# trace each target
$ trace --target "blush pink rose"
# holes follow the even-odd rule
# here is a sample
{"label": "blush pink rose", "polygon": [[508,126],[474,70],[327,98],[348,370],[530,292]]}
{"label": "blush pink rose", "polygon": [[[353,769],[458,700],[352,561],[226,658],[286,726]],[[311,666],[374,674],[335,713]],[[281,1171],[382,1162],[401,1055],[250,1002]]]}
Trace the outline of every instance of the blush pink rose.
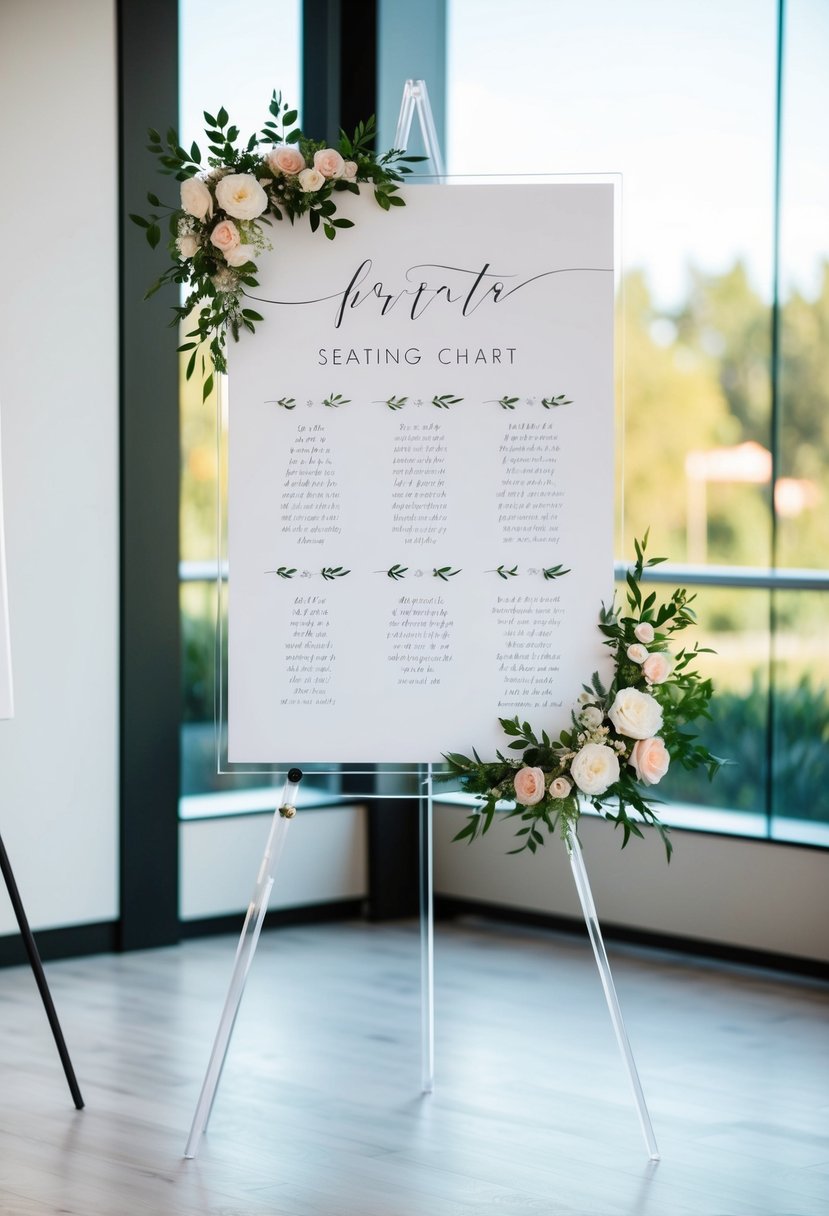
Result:
{"label": "blush pink rose", "polygon": [[335,179],[343,176],[345,165],[345,161],[339,152],[332,148],[328,148],[315,152],[314,157],[313,167],[327,179]]}
{"label": "blush pink rose", "polygon": [[345,181],[353,181],[356,179],[358,171],[358,166],[356,162],[345,160],[342,176]]}
{"label": "blush pink rose", "polygon": [[648,622],[641,622],[634,628],[634,635],[639,642],[646,644],[653,642],[654,638],[654,630],[652,625]]}
{"label": "blush pink rose", "polygon": [[627,658],[638,664],[643,664],[648,657],[649,653],[644,645],[638,643],[634,643],[627,648]]}
{"label": "blush pink rose", "polygon": [[657,652],[648,656],[642,666],[642,671],[648,683],[657,685],[665,682],[670,674],[672,667],[671,661],[667,655],[661,652]]}
{"label": "blush pink rose", "polygon": [[278,172],[288,175],[298,175],[306,166],[305,160],[300,151],[296,148],[289,145],[283,145],[272,150],[268,155],[267,160],[270,167],[274,172]]}
{"label": "blush pink rose", "polygon": [[666,775],[670,762],[670,756],[662,739],[657,737],[638,740],[634,745],[628,763],[634,767],[637,778],[643,785],[655,785]]}
{"label": "blush pink rose", "polygon": [[524,767],[515,774],[514,783],[516,800],[523,806],[532,806],[541,801],[545,793],[545,777],[542,769],[535,767]]}
{"label": "blush pink rose", "polygon": [[572,787],[570,781],[563,777],[557,777],[551,783],[549,788],[551,796],[555,799],[564,799],[570,794]]}
{"label": "blush pink rose", "polygon": [[240,234],[235,224],[230,219],[221,222],[215,227],[210,236],[211,243],[224,254],[240,245]]}

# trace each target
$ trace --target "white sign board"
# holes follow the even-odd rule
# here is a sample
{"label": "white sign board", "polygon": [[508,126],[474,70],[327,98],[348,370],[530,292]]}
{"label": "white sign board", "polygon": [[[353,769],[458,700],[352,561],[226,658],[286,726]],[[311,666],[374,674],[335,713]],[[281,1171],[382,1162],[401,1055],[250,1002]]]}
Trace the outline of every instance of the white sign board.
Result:
{"label": "white sign board", "polygon": [[273,252],[261,257],[254,307],[266,318],[231,351],[229,385],[229,761],[263,763],[439,761],[443,751],[477,748],[484,757],[505,744],[496,718],[516,714],[553,733],[569,723],[571,706],[603,655],[596,623],[599,606],[612,594],[613,478],[613,187],[607,184],[417,185],[406,190],[407,207],[382,213],[365,187],[359,199],[343,193],[340,213],[356,220],[331,243],[302,224],[272,227]]}
{"label": "white sign board", "polygon": [[5,547],[3,513],[3,493],[2,452],[0,449],[0,719],[13,717],[13,696],[10,641],[6,576]]}

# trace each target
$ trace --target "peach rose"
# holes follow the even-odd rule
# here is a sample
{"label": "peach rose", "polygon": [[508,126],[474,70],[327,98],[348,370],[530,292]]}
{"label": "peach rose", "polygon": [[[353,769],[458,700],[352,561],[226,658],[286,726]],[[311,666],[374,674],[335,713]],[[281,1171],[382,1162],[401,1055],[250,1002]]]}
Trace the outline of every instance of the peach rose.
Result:
{"label": "peach rose", "polygon": [[570,794],[572,787],[570,781],[563,777],[557,777],[551,783],[549,788],[550,794],[554,799],[564,799]]}
{"label": "peach rose", "polygon": [[639,642],[646,644],[650,644],[654,639],[654,630],[652,625],[648,622],[642,621],[634,628],[634,635]]}
{"label": "peach rose", "polygon": [[345,165],[344,159],[339,152],[332,148],[328,148],[315,152],[313,166],[325,179],[335,179],[343,176]]}
{"label": "peach rose", "polygon": [[290,145],[283,145],[274,149],[268,154],[267,161],[272,171],[290,175],[298,175],[306,166],[305,159],[297,148]]}
{"label": "peach rose", "polygon": [[352,161],[345,161],[342,176],[345,181],[355,181],[358,171],[358,165]]}
{"label": "peach rose", "polygon": [[304,192],[314,192],[319,190],[325,183],[325,179],[322,174],[315,168],[306,168],[298,174],[298,181],[301,188]]}
{"label": "peach rose", "polygon": [[535,767],[524,767],[515,773],[514,782],[516,801],[525,806],[532,806],[541,801],[545,793],[545,777],[542,769]]}
{"label": "peach rose", "polygon": [[224,220],[216,226],[210,236],[211,243],[224,254],[240,245],[240,234],[235,224],[230,220]]}
{"label": "peach rose", "polygon": [[196,177],[184,180],[181,184],[180,193],[182,207],[185,212],[197,219],[204,220],[212,216],[213,212],[213,201],[210,191],[203,181]]}
{"label": "peach rose", "polygon": [[268,200],[265,191],[256,179],[251,174],[229,174],[221,179],[216,186],[216,196],[219,206],[233,218],[247,220],[256,218],[267,210]]}
{"label": "peach rose", "polygon": [[587,743],[576,755],[571,764],[571,773],[576,785],[587,795],[596,796],[603,794],[619,779],[620,769],[617,755],[611,748],[603,744]]}
{"label": "peach rose", "polygon": [[240,244],[231,248],[224,252],[224,256],[228,265],[232,267],[239,267],[249,262],[253,262],[255,253],[254,246],[247,244]]}
{"label": "peach rose", "polygon": [[662,709],[653,696],[630,687],[619,690],[608,712],[608,716],[619,734],[635,739],[644,739],[656,735],[662,726],[663,720]]}
{"label": "peach rose", "polygon": [[638,643],[634,643],[627,648],[627,657],[633,662],[639,664],[643,664],[647,658],[649,653],[646,647]]}
{"label": "peach rose", "polygon": [[648,684],[661,684],[665,682],[671,673],[672,666],[670,658],[662,652],[657,652],[650,655],[641,667]]}
{"label": "peach rose", "polygon": [[670,762],[670,756],[662,739],[657,737],[638,740],[634,745],[628,763],[634,767],[637,778],[643,785],[655,785],[664,777],[668,770]]}

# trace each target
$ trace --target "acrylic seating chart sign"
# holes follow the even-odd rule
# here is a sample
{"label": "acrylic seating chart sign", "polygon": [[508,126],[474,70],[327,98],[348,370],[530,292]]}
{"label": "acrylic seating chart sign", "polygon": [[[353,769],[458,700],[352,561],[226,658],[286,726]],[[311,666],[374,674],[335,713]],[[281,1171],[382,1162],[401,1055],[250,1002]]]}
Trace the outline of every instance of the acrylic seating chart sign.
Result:
{"label": "acrylic seating chart sign", "polygon": [[0,443],[0,720],[13,717],[13,700],[11,654],[6,573],[3,506],[2,446]]}
{"label": "acrylic seating chart sign", "polygon": [[571,705],[603,655],[595,611],[613,595],[613,185],[559,181],[528,184],[419,184],[406,191],[406,207],[383,212],[370,197],[346,196],[339,213],[359,221],[330,242],[303,226],[271,229],[273,251],[260,256],[251,306],[266,318],[255,337],[231,345],[228,388],[229,497],[228,514],[229,612],[228,759],[234,763],[434,762],[451,749],[503,747],[499,715],[543,721],[551,734],[570,724]]}

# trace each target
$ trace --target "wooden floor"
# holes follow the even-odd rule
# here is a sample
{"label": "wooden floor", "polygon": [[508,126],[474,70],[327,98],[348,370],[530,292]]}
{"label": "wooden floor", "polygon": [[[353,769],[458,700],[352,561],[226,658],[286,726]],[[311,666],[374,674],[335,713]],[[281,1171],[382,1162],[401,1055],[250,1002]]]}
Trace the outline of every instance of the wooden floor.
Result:
{"label": "wooden floor", "polygon": [[615,978],[662,1154],[661,1162],[649,1164],[587,941],[473,920],[439,926],[437,940],[437,1089],[429,1099],[419,1096],[417,926],[352,923],[273,931],[262,937],[209,1132],[198,1160],[184,1162],[182,1154],[236,945],[231,938],[205,939],[162,951],[51,964],[47,971],[88,1108],[73,1110],[29,970],[0,971],[0,1211],[3,1216],[453,1216],[825,1216],[829,1211],[829,989],[824,985],[611,945]]}

